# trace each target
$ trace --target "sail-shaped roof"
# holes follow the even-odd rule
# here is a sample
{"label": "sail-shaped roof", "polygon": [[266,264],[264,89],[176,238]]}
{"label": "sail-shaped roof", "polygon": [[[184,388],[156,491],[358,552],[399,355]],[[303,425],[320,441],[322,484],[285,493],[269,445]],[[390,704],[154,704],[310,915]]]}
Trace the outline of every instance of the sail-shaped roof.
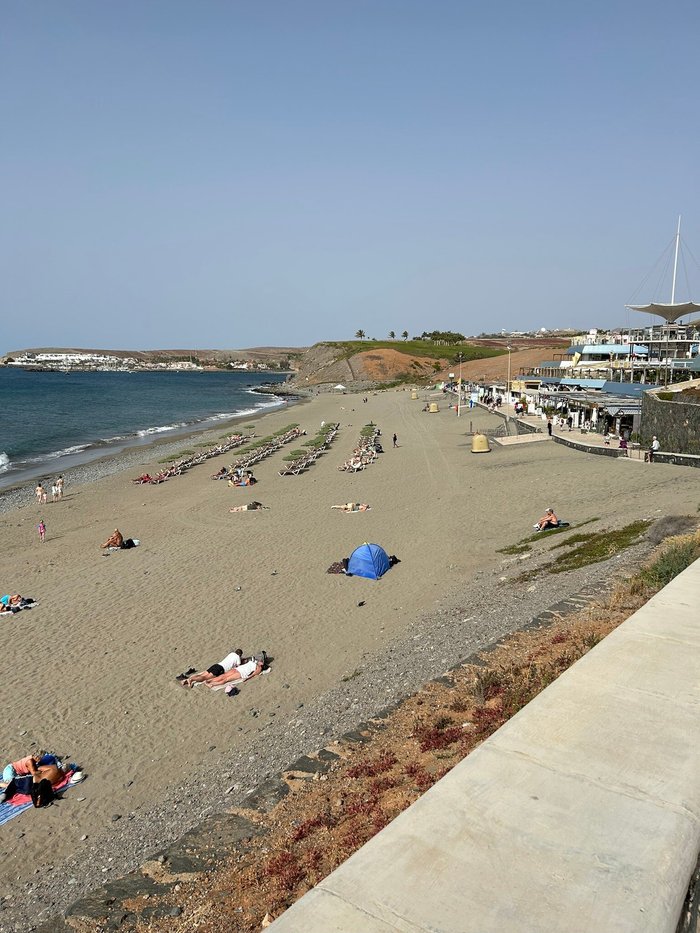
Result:
{"label": "sail-shaped roof", "polygon": [[654,302],[644,305],[627,305],[626,307],[631,310],[653,314],[661,317],[669,324],[674,323],[681,317],[685,315],[700,312],[700,304],[690,301],[682,303],[658,303]]}

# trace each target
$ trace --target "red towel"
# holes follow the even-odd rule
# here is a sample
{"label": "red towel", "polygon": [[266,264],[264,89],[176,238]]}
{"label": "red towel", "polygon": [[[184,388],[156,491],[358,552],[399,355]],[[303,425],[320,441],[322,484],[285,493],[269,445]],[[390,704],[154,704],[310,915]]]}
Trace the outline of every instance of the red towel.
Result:
{"label": "red towel", "polygon": [[[8,802],[15,806],[22,806],[27,804],[31,804],[32,800],[30,795],[22,794],[15,794]],[[71,778],[74,772],[71,770],[66,773],[66,775],[63,780],[53,786],[54,791],[58,792],[66,788],[70,783]]]}

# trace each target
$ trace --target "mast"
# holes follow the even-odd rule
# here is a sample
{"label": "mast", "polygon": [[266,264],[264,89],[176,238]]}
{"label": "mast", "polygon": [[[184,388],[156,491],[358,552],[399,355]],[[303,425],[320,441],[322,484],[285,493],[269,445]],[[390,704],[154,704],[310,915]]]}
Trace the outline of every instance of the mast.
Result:
{"label": "mast", "polygon": [[679,214],[678,222],[675,247],[673,274],[671,300],[671,304],[675,304],[676,278],[679,247],[680,237],[681,217]]}

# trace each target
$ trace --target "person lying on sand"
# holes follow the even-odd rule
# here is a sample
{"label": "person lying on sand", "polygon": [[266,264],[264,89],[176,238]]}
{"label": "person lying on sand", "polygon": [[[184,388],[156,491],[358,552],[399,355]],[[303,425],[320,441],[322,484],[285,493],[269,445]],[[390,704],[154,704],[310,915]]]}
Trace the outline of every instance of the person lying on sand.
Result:
{"label": "person lying on sand", "polygon": [[240,681],[246,681],[262,673],[267,663],[267,656],[264,651],[257,654],[253,658],[206,682],[206,686],[212,689],[229,684],[237,683]]}
{"label": "person lying on sand", "polygon": [[347,503],[345,504],[331,506],[331,509],[337,509],[346,512],[358,512],[370,510],[371,506],[365,503],[357,504],[359,503]]}
{"label": "person lying on sand", "polygon": [[123,536],[117,527],[107,541],[101,545],[101,548],[121,548],[124,540]]}
{"label": "person lying on sand", "polygon": [[6,786],[0,790],[0,804],[18,794],[29,794],[35,807],[46,806],[53,798],[53,789],[64,782],[67,777],[71,776],[71,783],[79,783],[83,778],[83,774],[76,764],[71,764],[65,769],[55,755],[44,754],[41,758],[30,756],[6,766],[3,772],[3,783],[12,774]]}
{"label": "person lying on sand", "polygon": [[32,598],[27,598],[23,597],[19,594],[6,594],[0,597],[0,614],[7,613],[15,613],[20,611],[21,609],[26,608],[36,601]]}
{"label": "person lying on sand", "polygon": [[226,466],[222,466],[221,469],[214,474],[211,475],[211,479],[216,480],[223,478],[229,475],[229,471]]}
{"label": "person lying on sand", "polygon": [[257,481],[251,471],[247,471],[243,476],[228,481],[228,486],[244,487],[254,485]]}
{"label": "person lying on sand", "polygon": [[546,528],[551,528],[558,527],[559,521],[557,517],[551,508],[547,508],[544,516],[533,526],[536,530],[540,531]]}
{"label": "person lying on sand", "polygon": [[242,648],[237,648],[227,655],[221,662],[214,664],[206,670],[190,675],[179,675],[176,679],[184,687],[191,687],[198,683],[205,683],[215,678],[228,672],[232,669],[241,665],[244,661]]}
{"label": "person lying on sand", "polygon": [[233,513],[237,512],[250,511],[268,509],[270,508],[265,506],[261,503],[256,501],[254,501],[245,505],[237,506],[232,508],[231,507],[229,511]]}
{"label": "person lying on sand", "polygon": [[149,473],[146,473],[141,476],[132,480],[132,483],[137,484],[147,484],[152,482],[153,480]]}

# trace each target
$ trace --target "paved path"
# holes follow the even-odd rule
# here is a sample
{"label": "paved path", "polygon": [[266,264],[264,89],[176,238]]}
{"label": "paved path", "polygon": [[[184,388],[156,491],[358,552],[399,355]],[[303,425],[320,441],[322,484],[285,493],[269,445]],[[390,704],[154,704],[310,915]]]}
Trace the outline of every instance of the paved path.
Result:
{"label": "paved path", "polygon": [[276,921],[270,928],[279,933],[530,933],[674,933],[700,846],[700,627],[697,610],[700,587],[700,562],[696,562],[471,754],[402,815]]}

